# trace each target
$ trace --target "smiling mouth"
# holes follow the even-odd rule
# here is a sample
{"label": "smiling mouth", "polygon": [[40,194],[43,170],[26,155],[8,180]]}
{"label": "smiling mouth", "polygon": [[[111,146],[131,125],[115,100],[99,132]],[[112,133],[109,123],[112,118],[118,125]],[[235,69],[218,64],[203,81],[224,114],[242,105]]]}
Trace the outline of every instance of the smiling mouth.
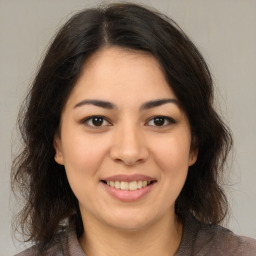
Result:
{"label": "smiling mouth", "polygon": [[102,182],[111,187],[115,188],[119,190],[133,191],[141,189],[151,185],[156,182],[155,180],[151,181],[142,180],[136,181],[129,181],[131,182],[123,181],[109,181],[102,180]]}

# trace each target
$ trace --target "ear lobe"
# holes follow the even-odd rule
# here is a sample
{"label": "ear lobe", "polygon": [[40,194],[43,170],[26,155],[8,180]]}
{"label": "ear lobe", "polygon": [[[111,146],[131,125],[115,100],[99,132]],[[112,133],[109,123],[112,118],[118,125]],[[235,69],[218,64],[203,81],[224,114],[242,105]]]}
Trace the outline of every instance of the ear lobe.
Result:
{"label": "ear lobe", "polygon": [[198,153],[198,144],[196,136],[192,134],[190,149],[189,162],[189,166],[192,166],[197,161]]}
{"label": "ear lobe", "polygon": [[198,148],[194,148],[196,149],[191,150],[189,160],[189,166],[191,166],[197,161],[198,153]]}
{"label": "ear lobe", "polygon": [[54,158],[57,163],[61,165],[65,164],[64,163],[63,155],[62,150],[61,140],[59,135],[55,135],[54,140],[55,158],[54,156]]}

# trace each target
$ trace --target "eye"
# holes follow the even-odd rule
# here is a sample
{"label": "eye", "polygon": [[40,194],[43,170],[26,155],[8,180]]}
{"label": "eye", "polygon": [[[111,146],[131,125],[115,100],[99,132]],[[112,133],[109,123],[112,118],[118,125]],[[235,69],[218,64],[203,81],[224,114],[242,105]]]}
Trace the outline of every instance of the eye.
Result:
{"label": "eye", "polygon": [[152,118],[147,122],[147,125],[158,127],[164,127],[168,125],[176,123],[176,122],[173,118],[165,116],[156,116]]}
{"label": "eye", "polygon": [[90,117],[89,117],[82,121],[82,123],[87,125],[88,126],[93,127],[97,127],[110,126],[111,125],[109,121],[107,121],[107,119],[105,117],[101,116],[92,116]]}

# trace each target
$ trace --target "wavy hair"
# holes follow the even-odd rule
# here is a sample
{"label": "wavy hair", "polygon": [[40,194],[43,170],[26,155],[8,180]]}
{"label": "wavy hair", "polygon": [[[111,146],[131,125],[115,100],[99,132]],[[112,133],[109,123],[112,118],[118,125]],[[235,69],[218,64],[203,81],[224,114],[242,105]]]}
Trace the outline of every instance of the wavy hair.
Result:
{"label": "wavy hair", "polygon": [[226,197],[220,184],[225,161],[232,144],[232,139],[229,131],[213,107],[213,84],[210,72],[202,56],[196,47],[174,21],[157,11],[134,4],[112,4],[101,7],[83,10],[72,17],[58,32],[50,46],[34,80],[19,116],[19,126],[23,141],[23,149],[13,162],[12,171],[12,185],[14,190],[18,190],[23,195],[25,202],[24,208],[19,213],[17,221],[28,240],[45,245],[50,242],[67,221],[75,226],[78,238],[83,232],[83,227],[78,202],[69,185],[64,167],[57,164],[54,160],[55,151],[53,145],[54,137],[59,128],[61,112],[81,72],[82,68],[88,57],[103,47],[117,46],[122,48],[148,52],[158,60],[164,71],[168,82],[181,103],[190,123],[194,147],[198,148],[198,158],[196,163],[189,168],[188,175],[184,186],[176,202],[176,213],[180,218],[189,213],[193,214],[200,222],[216,224],[221,222],[227,213],[228,206]]}

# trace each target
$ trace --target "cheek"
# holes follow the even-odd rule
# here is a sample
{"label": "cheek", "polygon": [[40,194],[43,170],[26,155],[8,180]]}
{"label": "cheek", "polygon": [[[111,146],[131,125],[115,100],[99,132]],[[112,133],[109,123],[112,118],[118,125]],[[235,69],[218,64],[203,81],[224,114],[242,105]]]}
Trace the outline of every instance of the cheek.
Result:
{"label": "cheek", "polygon": [[177,197],[181,190],[185,182],[187,176],[189,164],[190,154],[190,136],[185,133],[179,135],[175,134],[175,136],[170,136],[158,141],[155,145],[153,150],[154,160],[157,165],[161,170],[163,174],[164,183],[169,194],[171,194],[175,197]]}
{"label": "cheek", "polygon": [[180,136],[182,137],[170,137],[156,143],[154,147],[154,153],[155,159],[158,163],[162,165],[168,169],[176,167],[175,169],[180,167],[181,168],[185,168],[189,166],[190,154],[190,142],[189,138],[187,138]]}
{"label": "cheek", "polygon": [[102,141],[93,140],[89,137],[76,135],[74,135],[63,139],[63,149],[64,164],[68,179],[71,187],[75,194],[79,193],[79,191],[88,188],[93,184],[99,180],[98,174],[99,176],[98,170],[99,170],[105,155],[106,150],[103,146]]}
{"label": "cheek", "polygon": [[94,136],[87,135],[82,131],[78,131],[80,132],[68,133],[70,134],[63,139],[63,149],[64,163],[67,167],[69,165],[74,166],[85,168],[89,170],[93,169],[92,167],[96,165],[96,163],[100,163],[100,160],[106,151],[104,147],[105,143],[103,143],[102,138],[98,138]]}
{"label": "cheek", "polygon": [[168,207],[168,201],[173,205],[180,193],[183,187],[187,177],[189,164],[190,146],[189,140],[180,138],[179,139],[175,138],[170,138],[162,141],[158,141],[158,143],[154,150],[155,150],[153,154],[155,158],[155,162],[161,171],[162,175],[160,181],[164,189],[162,190],[164,195],[163,196],[164,202],[166,203],[166,207]]}

